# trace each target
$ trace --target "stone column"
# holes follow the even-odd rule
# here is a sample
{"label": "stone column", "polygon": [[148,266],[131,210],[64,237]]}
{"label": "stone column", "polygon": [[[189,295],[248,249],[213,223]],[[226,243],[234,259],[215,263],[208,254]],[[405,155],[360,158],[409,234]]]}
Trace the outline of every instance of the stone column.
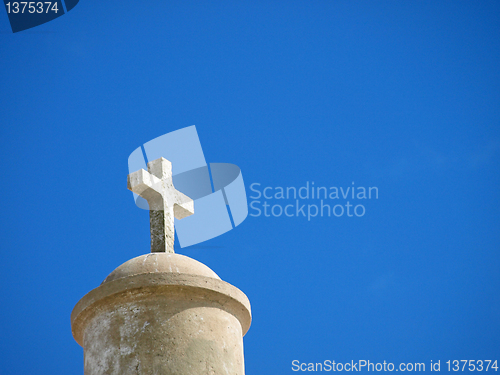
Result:
{"label": "stone column", "polygon": [[182,255],[166,253],[152,253],[131,259],[114,270],[99,287],[91,291],[78,302],[71,315],[72,332],[75,339],[84,349],[85,375],[99,375],[108,374],[125,375],[129,374],[160,375],[174,374],[183,375],[220,374],[244,375],[243,337],[249,328],[251,320],[250,304],[246,295],[237,288],[223,281],[208,267],[197,261]]}

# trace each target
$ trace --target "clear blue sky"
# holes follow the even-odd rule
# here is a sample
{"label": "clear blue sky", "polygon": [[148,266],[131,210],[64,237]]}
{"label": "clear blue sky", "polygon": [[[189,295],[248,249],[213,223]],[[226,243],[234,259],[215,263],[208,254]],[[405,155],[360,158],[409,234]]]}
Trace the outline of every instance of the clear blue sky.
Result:
{"label": "clear blue sky", "polygon": [[[230,162],[240,166],[249,196],[252,182],[271,187],[303,186],[308,182],[327,187],[377,186],[380,198],[363,201],[367,213],[362,217],[248,217],[239,227],[216,239],[178,251],[201,261],[250,297],[254,321],[244,341],[247,374],[292,374],[292,359],[304,362],[367,360],[399,363],[500,358],[500,162],[500,3],[493,1],[231,1],[99,2],[82,0],[71,12],[49,23],[12,35],[5,11],[0,11],[1,188],[1,245],[0,374],[83,374],[83,351],[71,336],[70,314],[77,301],[124,261],[149,251],[148,213],[136,208],[126,187],[127,157],[138,146],[158,136],[191,125],[196,124],[207,162]],[[270,200],[269,204],[295,203]]]}

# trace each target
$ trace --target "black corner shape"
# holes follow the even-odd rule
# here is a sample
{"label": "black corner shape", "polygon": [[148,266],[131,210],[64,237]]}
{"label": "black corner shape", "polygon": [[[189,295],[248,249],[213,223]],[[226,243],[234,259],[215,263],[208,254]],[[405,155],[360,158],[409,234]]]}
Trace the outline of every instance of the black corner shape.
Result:
{"label": "black corner shape", "polygon": [[[65,14],[62,0],[40,1],[20,1],[4,0],[5,7],[13,33],[21,31],[38,26],[42,24],[53,20]],[[79,0],[63,0],[66,6],[66,10],[69,11],[75,7],[78,4]]]}

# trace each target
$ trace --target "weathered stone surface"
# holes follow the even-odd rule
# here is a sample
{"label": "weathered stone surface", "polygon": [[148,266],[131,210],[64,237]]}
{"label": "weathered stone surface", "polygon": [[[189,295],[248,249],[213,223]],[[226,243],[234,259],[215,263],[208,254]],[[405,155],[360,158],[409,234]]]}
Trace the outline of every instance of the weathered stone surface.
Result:
{"label": "weathered stone surface", "polygon": [[177,254],[155,253],[141,256],[124,263],[109,275],[100,286],[83,297],[75,307],[71,316],[73,335],[76,341],[85,348],[85,375],[110,374],[233,374],[244,374],[243,345],[243,336],[249,328],[251,320],[250,305],[246,296],[237,288],[221,280],[210,268],[190,258]]}

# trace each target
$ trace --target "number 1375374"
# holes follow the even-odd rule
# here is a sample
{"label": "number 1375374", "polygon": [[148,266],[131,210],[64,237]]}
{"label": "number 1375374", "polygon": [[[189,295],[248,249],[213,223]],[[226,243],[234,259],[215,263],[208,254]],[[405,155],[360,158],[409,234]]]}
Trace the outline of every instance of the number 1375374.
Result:
{"label": "number 1375374", "polygon": [[57,2],[9,2],[5,4],[7,9],[8,13],[46,13],[52,12],[56,13],[59,11]]}
{"label": "number 1375374", "polygon": [[490,371],[488,370],[498,371],[498,367],[497,360],[494,361],[490,360],[448,360],[446,363],[449,371]]}

